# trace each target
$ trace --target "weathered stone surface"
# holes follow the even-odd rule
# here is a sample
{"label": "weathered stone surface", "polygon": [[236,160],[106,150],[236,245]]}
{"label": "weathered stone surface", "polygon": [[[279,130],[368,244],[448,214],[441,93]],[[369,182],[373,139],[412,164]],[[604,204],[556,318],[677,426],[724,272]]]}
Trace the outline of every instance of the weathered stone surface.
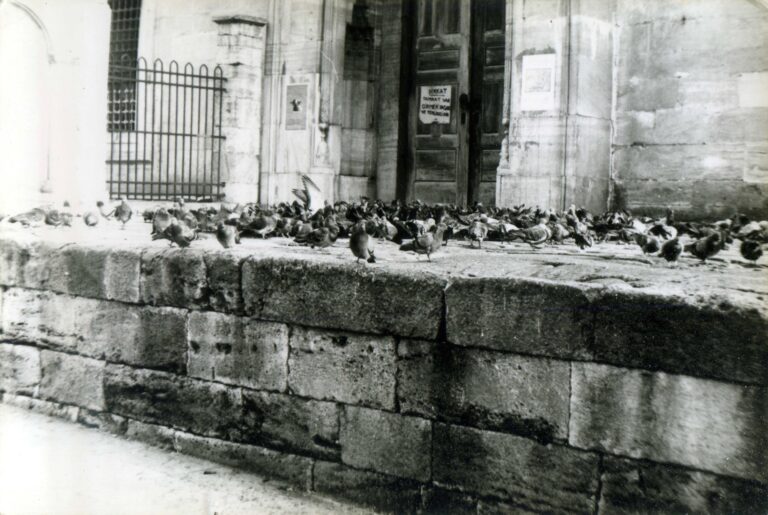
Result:
{"label": "weathered stone surface", "polygon": [[242,402],[240,389],[156,371],[137,369],[116,365],[107,365],[104,381],[104,391],[108,411],[145,422],[166,425],[191,431],[202,435],[229,438],[237,438],[240,434]]}
{"label": "weathered stone surface", "polygon": [[[394,334],[409,337],[433,339],[437,337],[442,311],[442,296],[445,280],[430,275],[397,273],[365,267],[354,268],[327,263],[251,258],[243,263],[243,290],[246,312],[260,319],[272,320],[318,327],[373,333]],[[347,299],[342,309],[338,299]],[[395,298],[398,302],[386,302],[382,300]]]}
{"label": "weathered stone surface", "polygon": [[94,410],[104,410],[105,406],[103,383],[105,363],[94,359],[52,351],[43,350],[40,355],[42,370],[42,374],[39,391],[41,396],[61,403],[72,404]]}
{"label": "weathered stone surface", "polygon": [[311,484],[312,470],[312,459],[296,455],[286,454],[255,446],[230,442],[176,431],[174,435],[175,449],[180,452],[219,463],[256,472],[267,477],[274,477],[287,481],[304,489],[309,489]]}
{"label": "weathered stone surface", "polygon": [[768,513],[768,485],[689,470],[675,466],[620,459],[609,456],[605,457],[599,513]]}
{"label": "weathered stone surface", "polygon": [[253,388],[280,391],[285,391],[287,383],[288,337],[288,328],[284,324],[257,321],[247,318],[210,312],[191,312],[189,322],[189,354],[188,367],[190,376]]}
{"label": "weathered stone surface", "polygon": [[289,390],[305,397],[390,409],[395,408],[396,353],[394,339],[390,337],[356,335],[301,328],[294,328],[290,340],[291,352],[289,358]]}
{"label": "weathered stone surface", "polygon": [[592,318],[587,297],[577,288],[545,282],[524,281],[513,279],[494,278],[482,279],[455,279],[446,290],[447,338],[449,342],[464,346],[474,346],[544,356],[587,359],[590,355],[587,346],[592,330]]}
{"label": "weathered stone surface", "polygon": [[435,422],[433,438],[433,481],[479,494],[514,499],[516,505],[531,511],[558,513],[569,512],[593,513],[598,484],[598,455],[556,445],[543,445],[517,436],[443,424]]}
{"label": "weathered stone surface", "polygon": [[38,399],[20,395],[15,395],[8,393],[3,393],[0,397],[4,403],[21,408],[49,416],[60,418],[73,422],[77,420],[80,408],[76,406],[66,405],[56,402]]}
{"label": "weathered stone surface", "polygon": [[340,408],[335,403],[302,399],[289,395],[243,390],[243,439],[247,442],[300,454],[306,454],[326,459],[340,460],[339,429],[339,416]]}
{"label": "weathered stone surface", "polygon": [[103,360],[184,372],[186,365],[186,312],[175,308],[160,308],[131,306],[120,303],[55,294],[40,291],[11,288],[5,295],[3,319],[4,333],[16,339],[33,342],[41,342],[56,348],[63,348]]}
{"label": "weathered stone surface", "polygon": [[242,290],[241,264],[244,259],[242,255],[218,252],[205,253],[204,260],[206,265],[210,307],[217,311],[241,314],[244,308]]}
{"label": "weathered stone surface", "polygon": [[41,379],[41,371],[40,352],[38,348],[29,346],[0,343],[0,391],[16,394],[34,395]]}
{"label": "weathered stone surface", "polygon": [[208,287],[206,266],[203,252],[192,249],[173,249],[157,250],[153,249],[143,252],[141,266],[141,300],[145,303],[155,305],[194,308],[203,308],[208,306]]}
{"label": "weathered stone surface", "polygon": [[45,242],[28,242],[3,239],[0,245],[3,266],[0,275],[0,284],[43,289],[87,297],[134,302],[139,301],[139,275],[140,253],[129,249],[113,249],[106,247],[72,244],[64,246]]}
{"label": "weathered stone surface", "polygon": [[49,264],[52,268],[47,288],[53,291],[80,296],[135,303],[139,301],[140,252],[123,249],[111,249],[107,247],[90,247],[78,245],[71,245],[52,255]]}
{"label": "weathered stone surface", "polygon": [[474,497],[459,491],[454,491],[434,486],[422,489],[422,499],[423,509],[425,513],[443,514],[477,514],[478,508],[478,500]]}
{"label": "weathered stone surface", "polygon": [[400,340],[399,348],[397,392],[400,411],[478,427],[516,433],[546,442],[567,439],[570,384],[570,366],[567,362],[550,360],[475,349],[465,349],[436,344],[424,349],[424,342]]}
{"label": "weathered stone surface", "polygon": [[653,370],[661,369],[668,372],[757,383],[768,385],[768,316],[763,306],[747,303],[735,303],[736,296],[720,296],[710,295],[699,301],[646,293],[616,292],[608,291],[595,301],[595,336],[592,348],[594,355],[599,361]]}
{"label": "weathered stone surface", "polygon": [[380,473],[358,470],[341,464],[322,461],[317,461],[314,466],[314,491],[345,498],[381,511],[399,513],[414,513],[421,507],[420,483]]}
{"label": "weathered stone surface", "polygon": [[340,431],[341,457],[344,463],[358,468],[369,469],[401,477],[423,481],[429,481],[430,474],[431,422],[424,419],[345,405]]}
{"label": "weathered stone surface", "polygon": [[95,411],[84,408],[79,408],[77,415],[77,422],[87,427],[94,428],[113,434],[122,436],[125,435],[129,422],[126,418],[106,412]]}
{"label": "weathered stone surface", "polygon": [[733,476],[764,481],[768,480],[768,434],[765,417],[768,412],[768,388],[730,384],[682,376],[625,369],[589,363],[573,363],[569,442],[576,447],[609,451],[613,454],[679,464]]}
{"label": "weathered stone surface", "polygon": [[175,430],[165,426],[156,424],[146,423],[131,419],[127,419],[126,438],[139,441],[157,447],[167,449],[175,449]]}

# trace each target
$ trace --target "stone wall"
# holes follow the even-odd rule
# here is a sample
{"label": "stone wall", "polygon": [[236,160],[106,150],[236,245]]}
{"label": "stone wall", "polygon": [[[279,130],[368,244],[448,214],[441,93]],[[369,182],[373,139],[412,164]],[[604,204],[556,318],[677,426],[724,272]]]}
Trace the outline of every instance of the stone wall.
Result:
{"label": "stone wall", "polygon": [[768,215],[768,50],[768,8],[755,0],[715,0],[659,2],[618,0],[617,5],[617,83],[613,164],[616,183],[615,202],[636,211],[659,213],[668,205],[687,216],[708,218],[729,215],[738,210],[757,216]]}
{"label": "stone wall", "polygon": [[730,513],[768,511],[768,346],[768,317],[762,304],[737,299],[721,302],[600,288],[584,284],[521,278],[453,278],[445,274],[383,267],[371,268],[286,256],[281,258],[216,251],[111,248],[71,243],[64,246],[7,238],[0,240],[0,389],[3,401],[50,413],[131,438],[287,480],[301,488],[340,496],[384,510],[407,512],[598,512],[653,511]]}

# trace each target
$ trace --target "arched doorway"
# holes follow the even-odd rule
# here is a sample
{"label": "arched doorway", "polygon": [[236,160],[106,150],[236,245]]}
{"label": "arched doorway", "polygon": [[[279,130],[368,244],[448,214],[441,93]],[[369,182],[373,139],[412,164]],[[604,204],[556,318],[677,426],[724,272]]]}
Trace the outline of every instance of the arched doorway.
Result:
{"label": "arched doorway", "polygon": [[50,54],[44,29],[31,11],[17,2],[0,2],[0,69],[4,71],[0,83],[0,183],[4,185],[0,190],[0,209],[7,214],[22,210],[40,202],[40,189],[47,182],[49,163],[49,121]]}

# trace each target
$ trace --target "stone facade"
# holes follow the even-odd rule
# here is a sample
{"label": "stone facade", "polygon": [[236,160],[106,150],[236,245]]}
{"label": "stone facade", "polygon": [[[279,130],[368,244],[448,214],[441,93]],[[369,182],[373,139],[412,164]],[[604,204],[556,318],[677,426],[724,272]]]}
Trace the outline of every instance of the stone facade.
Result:
{"label": "stone facade", "polygon": [[[526,277],[525,266],[497,277],[456,277],[437,268],[428,274],[385,262],[377,270],[287,253],[268,257],[239,255],[220,251],[125,249],[83,244],[62,246],[6,236],[0,243],[0,393],[2,401],[62,417],[123,436],[290,481],[299,488],[341,496],[384,511],[601,513],[663,511],[688,512],[762,512],[768,509],[767,445],[768,379],[766,375],[768,316],[763,305],[735,294],[728,304],[694,294],[682,297],[645,288],[607,288],[590,283]],[[236,270],[226,282],[209,264],[223,261]],[[700,339],[692,342],[690,320],[694,320]],[[231,294],[224,297],[217,288],[223,283]]]}
{"label": "stone facade", "polygon": [[[524,203],[563,209],[573,202],[598,212],[613,206],[653,214],[671,206],[688,218],[724,216],[738,209],[759,217],[768,213],[766,163],[766,40],[768,7],[757,0],[646,1],[612,0],[561,0],[542,2],[503,0],[505,10],[503,105],[504,136],[496,178],[495,204],[507,206]],[[416,99],[411,87],[415,56],[412,40],[413,5],[406,0],[292,0],[167,2],[143,0],[138,53],[151,63],[155,59],[222,68],[227,81],[222,128],[226,141],[221,162],[225,201],[269,204],[290,199],[305,173],[323,189],[325,200],[354,200],[364,195],[388,200],[414,197],[407,180],[414,161],[408,149],[414,136],[407,109]],[[78,0],[77,12],[89,9],[90,46],[103,49],[98,52],[86,51],[71,35],[74,24],[83,22],[72,11],[33,0],[6,0],[0,4],[0,21],[25,38],[29,61],[13,81],[3,81],[3,97],[15,100],[0,104],[0,140],[10,143],[0,155],[0,171],[24,193],[2,198],[9,211],[43,201],[78,200],[88,203],[104,195],[104,149],[93,146],[104,125],[109,12],[105,0]],[[543,103],[532,103],[524,77],[531,58],[550,62],[551,87]],[[13,69],[16,57],[0,52],[2,69]],[[23,118],[22,128],[3,120]],[[34,115],[47,104],[58,108]],[[56,193],[40,198],[39,189]],[[13,40],[0,44],[12,51]],[[24,86],[27,78],[39,86]]]}

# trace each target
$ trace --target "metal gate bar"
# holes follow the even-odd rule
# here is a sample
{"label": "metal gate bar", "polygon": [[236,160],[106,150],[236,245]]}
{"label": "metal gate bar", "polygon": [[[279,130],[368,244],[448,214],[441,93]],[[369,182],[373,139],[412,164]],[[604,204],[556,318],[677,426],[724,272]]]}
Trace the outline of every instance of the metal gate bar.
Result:
{"label": "metal gate bar", "polygon": [[167,200],[177,197],[201,201],[213,201],[222,198],[221,159],[224,137],[222,133],[222,108],[226,81],[221,68],[217,65],[211,73],[205,64],[197,70],[188,62],[180,72],[177,61],[171,61],[167,68],[160,59],[156,59],[150,69],[142,57],[137,62],[110,66],[108,114],[109,149],[109,189],[111,198],[127,197],[132,199]]}

